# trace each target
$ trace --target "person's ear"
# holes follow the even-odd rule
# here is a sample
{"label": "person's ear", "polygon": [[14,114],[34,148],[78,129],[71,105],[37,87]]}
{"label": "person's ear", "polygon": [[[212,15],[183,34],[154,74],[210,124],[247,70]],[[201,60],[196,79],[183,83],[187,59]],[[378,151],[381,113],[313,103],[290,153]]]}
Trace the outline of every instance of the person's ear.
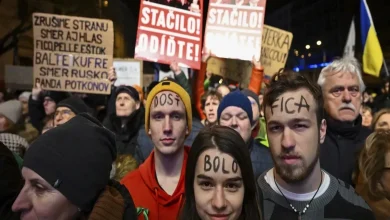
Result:
{"label": "person's ear", "polygon": [[140,107],[140,102],[138,102],[140,101],[136,102],[136,109],[137,111]]}
{"label": "person's ear", "polygon": [[188,135],[189,135],[190,131],[189,133],[189,129],[187,125],[186,127],[186,131],[185,134]]}
{"label": "person's ear", "polygon": [[327,124],[325,119],[322,119],[319,129],[320,131],[320,143],[322,144],[324,142],[326,135]]}

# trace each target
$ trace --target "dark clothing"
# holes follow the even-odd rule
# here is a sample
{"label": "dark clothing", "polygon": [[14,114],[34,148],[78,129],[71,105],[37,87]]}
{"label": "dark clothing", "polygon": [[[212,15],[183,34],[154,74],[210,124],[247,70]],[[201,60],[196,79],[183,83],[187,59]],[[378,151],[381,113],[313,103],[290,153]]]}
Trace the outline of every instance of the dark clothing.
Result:
{"label": "dark clothing", "polygon": [[373,107],[373,111],[376,112],[384,108],[390,108],[390,93],[385,93],[376,97],[374,101]]}
{"label": "dark clothing", "polygon": [[21,175],[18,164],[14,156],[10,150],[6,146],[0,142],[0,219],[15,220],[20,218],[20,214],[12,212],[11,208],[21,189],[23,184],[22,176]]}
{"label": "dark clothing", "polygon": [[271,154],[269,148],[268,148],[260,143],[257,142],[252,139],[250,142],[249,146],[250,156],[251,158],[254,175],[255,178],[259,177],[261,174],[270,169],[274,166]]}
{"label": "dark clothing", "polygon": [[371,130],[362,126],[362,117],[359,115],[357,119],[353,122],[343,122],[332,119],[326,113],[325,117],[327,124],[326,138],[320,149],[320,159],[321,167],[336,178],[342,180],[349,185],[353,185],[352,175],[355,168],[360,150],[364,145],[366,138],[371,132]]}
{"label": "dark clothing", "polygon": [[[138,145],[137,146],[135,158],[137,161],[140,166],[148,157],[154,148],[154,145],[148,134],[147,134],[145,130],[145,126],[143,124],[139,130],[137,141]],[[195,138],[198,134],[200,130],[204,127],[202,123],[197,119],[193,118],[192,128],[191,132],[187,138],[186,139],[184,143],[185,146],[189,146],[191,147],[193,142]]]}
{"label": "dark clothing", "polygon": [[42,129],[44,125],[43,120],[46,116],[43,105],[42,100],[33,100],[31,95],[28,102],[28,106],[29,112],[28,112],[30,119],[31,123],[41,134]]}
{"label": "dark clothing", "polygon": [[88,219],[99,219],[122,220],[137,220],[137,212],[132,198],[129,192],[125,186],[113,180],[111,180],[104,190],[99,196],[93,208],[91,213],[89,214]]}
{"label": "dark clothing", "polygon": [[103,125],[110,130],[116,134],[116,140],[117,152],[119,155],[124,154],[130,154],[134,156],[137,143],[138,132],[140,128],[144,123],[144,108],[140,107],[139,109],[134,111],[131,115],[127,117],[127,123],[122,127],[122,118],[116,116],[116,113],[111,114],[104,120]]}
{"label": "dark clothing", "polygon": [[[326,191],[320,196],[314,199],[305,213],[301,217],[302,220],[325,220],[329,219],[348,220],[374,220],[375,218],[371,210],[362,198],[356,194],[353,188],[342,181],[337,179],[331,175],[329,175],[330,179],[330,184]],[[266,172],[257,179],[257,183],[259,188],[261,202],[263,207],[260,207],[264,214],[264,220],[294,220],[298,219],[298,214],[294,212],[283,196],[274,191],[264,178]],[[289,202],[299,211],[303,210],[310,201],[294,201],[290,200]]]}

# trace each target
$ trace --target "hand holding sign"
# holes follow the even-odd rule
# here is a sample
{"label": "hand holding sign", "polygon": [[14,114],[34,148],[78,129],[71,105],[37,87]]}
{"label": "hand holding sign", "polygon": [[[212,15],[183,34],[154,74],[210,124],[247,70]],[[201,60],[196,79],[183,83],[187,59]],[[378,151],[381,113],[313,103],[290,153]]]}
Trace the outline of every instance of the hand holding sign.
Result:
{"label": "hand holding sign", "polygon": [[261,64],[260,60],[257,60],[254,55],[252,59],[252,64],[255,69],[260,70],[261,68]]}
{"label": "hand holding sign", "polygon": [[113,85],[117,79],[116,72],[114,67],[111,67],[109,70],[108,75],[108,79]]}
{"label": "hand holding sign", "polygon": [[181,69],[176,61],[174,61],[170,64],[170,68],[175,75],[179,75],[181,73]]}

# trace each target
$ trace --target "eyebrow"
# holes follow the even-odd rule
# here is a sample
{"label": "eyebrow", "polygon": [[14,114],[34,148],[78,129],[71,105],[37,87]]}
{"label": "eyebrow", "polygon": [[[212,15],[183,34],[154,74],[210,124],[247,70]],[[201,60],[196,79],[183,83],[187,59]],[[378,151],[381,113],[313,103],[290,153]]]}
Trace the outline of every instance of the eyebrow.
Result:
{"label": "eyebrow", "polygon": [[[311,121],[309,119],[305,118],[295,118],[293,119],[288,121],[288,123],[294,123],[305,122],[310,123]],[[271,120],[266,124],[280,124],[281,122],[275,120]]]}
{"label": "eyebrow", "polygon": [[[210,180],[210,181],[214,179],[208,176],[203,174],[200,174],[198,175],[197,176],[198,179]],[[237,176],[235,177],[229,178],[225,181],[230,181],[234,182],[238,181],[242,181],[244,179],[241,177]]]}

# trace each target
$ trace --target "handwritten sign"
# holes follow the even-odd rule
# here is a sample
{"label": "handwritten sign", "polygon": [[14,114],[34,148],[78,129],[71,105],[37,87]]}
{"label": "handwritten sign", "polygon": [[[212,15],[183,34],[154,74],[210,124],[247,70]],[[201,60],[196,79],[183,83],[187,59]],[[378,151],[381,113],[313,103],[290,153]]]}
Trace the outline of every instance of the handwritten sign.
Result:
{"label": "handwritten sign", "polygon": [[264,68],[264,74],[271,76],[278,72],[282,68],[284,68],[288,57],[289,50],[292,44],[293,34],[289,32],[273,27],[264,24],[262,43],[261,54],[261,63]]}
{"label": "handwritten sign", "polygon": [[[174,58],[181,66],[196,69],[200,69],[201,55],[202,31],[202,8],[198,6],[203,6],[203,0],[194,2],[185,9],[176,7],[143,0],[141,2],[136,44],[135,53],[135,58],[159,63],[170,64]],[[198,7],[194,6],[195,3]]]}
{"label": "handwritten sign", "polygon": [[213,56],[224,58],[237,59],[251,61],[254,55],[258,60],[260,57],[262,32],[264,20],[266,0],[254,1],[244,2],[246,1],[235,1],[235,3],[225,2],[221,0],[210,0],[206,25],[204,49],[206,51],[210,51]]}
{"label": "handwritten sign", "polygon": [[57,15],[53,14],[33,13],[33,20],[34,44],[34,83],[40,83],[43,89],[48,90],[102,94],[108,94],[111,92],[110,83],[108,80],[108,71],[113,62],[113,23],[109,20],[95,19]]}
{"label": "handwritten sign", "polygon": [[[174,80],[175,76],[175,75],[173,71],[163,72],[165,71],[160,70],[159,73],[159,81],[160,81],[166,78],[173,78]],[[189,70],[188,68],[180,67],[183,72],[185,75],[188,80],[189,78]]]}
{"label": "handwritten sign", "polygon": [[117,79],[114,85],[117,86],[125,85],[128,86],[138,85],[142,87],[143,85],[143,62],[139,60],[131,59],[114,59],[113,64],[114,67],[117,75]]}

